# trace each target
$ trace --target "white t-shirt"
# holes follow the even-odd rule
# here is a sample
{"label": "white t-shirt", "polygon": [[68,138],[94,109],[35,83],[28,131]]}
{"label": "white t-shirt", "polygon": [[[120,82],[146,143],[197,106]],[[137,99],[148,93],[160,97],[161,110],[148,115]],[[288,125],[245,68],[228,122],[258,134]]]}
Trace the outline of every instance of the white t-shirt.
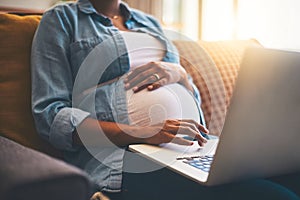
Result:
{"label": "white t-shirt", "polygon": [[[185,87],[177,83],[164,86],[152,91],[145,89],[139,92],[135,93],[131,90],[127,90],[127,101],[129,120],[132,125],[145,126],[162,122],[167,119],[193,119],[199,122],[200,118],[197,106],[193,96]],[[157,39],[145,33],[131,32],[121,32],[127,46],[129,57],[131,70],[152,61],[161,61],[165,54],[165,48]]]}

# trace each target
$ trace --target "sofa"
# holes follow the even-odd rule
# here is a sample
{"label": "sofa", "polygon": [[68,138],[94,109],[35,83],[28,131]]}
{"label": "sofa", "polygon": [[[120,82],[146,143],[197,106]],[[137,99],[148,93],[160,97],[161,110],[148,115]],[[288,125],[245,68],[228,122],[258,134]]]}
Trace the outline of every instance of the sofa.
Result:
{"label": "sofa", "polygon": [[[0,173],[0,200],[33,199],[54,199],[58,200],[62,199],[83,200],[89,199],[91,192],[91,184],[86,174],[80,170],[62,161],[62,153],[55,149],[39,137],[36,131],[31,113],[31,92],[30,59],[31,43],[36,29],[41,19],[41,15],[21,15],[4,13],[0,15],[0,65],[1,69],[0,78]],[[248,47],[261,46],[256,40],[222,41],[214,42],[179,40],[173,40],[181,56],[181,63],[192,77],[202,96],[202,106],[207,124],[212,135],[220,135],[224,121],[225,116],[230,100],[244,50]]]}

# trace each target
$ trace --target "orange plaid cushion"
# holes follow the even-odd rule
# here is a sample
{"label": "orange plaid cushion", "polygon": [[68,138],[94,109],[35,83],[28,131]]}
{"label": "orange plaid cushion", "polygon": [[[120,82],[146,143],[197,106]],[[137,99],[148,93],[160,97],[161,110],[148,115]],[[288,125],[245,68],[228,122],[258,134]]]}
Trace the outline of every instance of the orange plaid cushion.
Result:
{"label": "orange plaid cushion", "polygon": [[230,101],[240,65],[241,60],[245,49],[251,46],[259,46],[259,43],[255,40],[246,40],[242,41],[231,41],[209,42],[200,41],[198,43],[190,41],[174,41],[174,43],[178,49],[181,57],[181,64],[192,77],[201,94],[202,102],[202,107],[207,125],[212,135],[220,135],[222,130],[226,114]]}
{"label": "orange plaid cushion", "polygon": [[49,154],[60,158],[60,154],[49,144],[39,137],[36,131],[31,113],[30,101],[31,97],[30,63],[31,43],[36,29],[40,21],[41,17],[36,15],[23,16],[19,16],[12,14],[0,14],[0,67],[1,65],[0,84],[0,135],[15,141],[23,145]]}

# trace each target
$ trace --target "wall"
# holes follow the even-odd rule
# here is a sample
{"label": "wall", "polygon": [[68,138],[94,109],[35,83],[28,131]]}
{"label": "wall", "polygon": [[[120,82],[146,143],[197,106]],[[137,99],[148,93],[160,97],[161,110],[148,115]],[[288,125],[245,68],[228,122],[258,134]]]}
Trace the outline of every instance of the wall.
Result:
{"label": "wall", "polygon": [[160,20],[162,19],[162,8],[163,0],[122,0],[127,3],[133,8],[136,8],[152,15],[153,15]]}
{"label": "wall", "polygon": [[295,50],[300,51],[300,28],[299,24],[300,14],[300,0],[238,0],[237,13],[234,12],[233,0],[203,0],[203,9],[202,16],[203,14],[202,40],[220,40],[243,39],[255,38],[266,47]]}
{"label": "wall", "polygon": [[242,39],[252,37],[257,39],[262,42],[265,46],[270,47],[278,48],[291,49],[299,51],[300,49],[300,37],[299,39],[300,31],[299,21],[300,17],[300,0],[250,0],[252,1],[245,0],[239,0],[238,38]]}
{"label": "wall", "polygon": [[52,6],[57,0],[0,0],[0,6],[3,7],[15,8],[24,9],[34,9],[43,10],[48,8]]}

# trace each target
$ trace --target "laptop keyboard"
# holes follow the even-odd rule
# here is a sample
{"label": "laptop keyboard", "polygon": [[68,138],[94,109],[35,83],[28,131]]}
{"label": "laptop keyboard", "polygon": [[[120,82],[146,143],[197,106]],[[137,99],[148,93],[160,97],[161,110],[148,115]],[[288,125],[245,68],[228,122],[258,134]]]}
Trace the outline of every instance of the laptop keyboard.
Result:
{"label": "laptop keyboard", "polygon": [[182,160],[182,162],[194,167],[201,170],[205,172],[209,172],[211,164],[213,160],[213,155],[208,155],[204,156],[197,156],[187,157],[177,158],[177,160]]}

